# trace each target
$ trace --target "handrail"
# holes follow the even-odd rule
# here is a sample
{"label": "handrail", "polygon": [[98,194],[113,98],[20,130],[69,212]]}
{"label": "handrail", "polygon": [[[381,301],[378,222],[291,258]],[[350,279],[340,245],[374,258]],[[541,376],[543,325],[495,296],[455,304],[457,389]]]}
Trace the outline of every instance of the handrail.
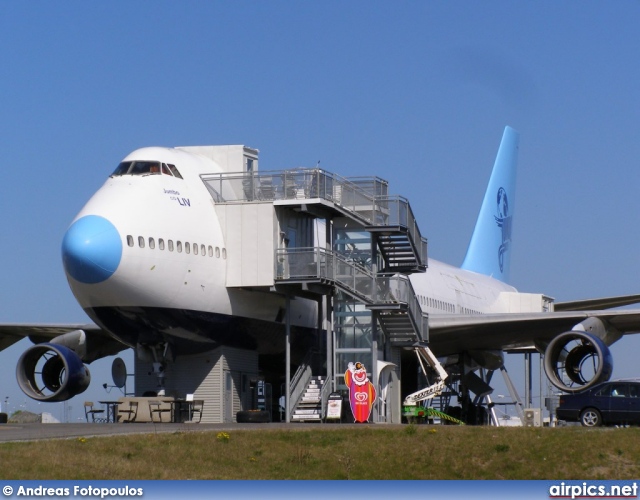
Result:
{"label": "handrail", "polygon": [[409,238],[415,249],[420,262],[426,262],[427,256],[427,241],[422,236],[415,217],[408,200],[404,197],[396,195],[392,196],[380,196],[376,197],[376,204],[381,208],[377,213],[379,220],[375,221],[375,226],[398,226],[406,229],[409,235]]}
{"label": "handrail", "polygon": [[326,412],[328,397],[330,393],[329,389],[331,385],[328,378],[326,378],[321,389],[320,395],[321,405],[321,419],[324,420],[326,416]]}
{"label": "handrail", "polygon": [[422,312],[421,306],[410,281],[406,276],[394,274],[374,276],[369,270],[337,253],[321,247],[288,248],[276,249],[275,268],[276,280],[303,281],[314,279],[324,280],[332,283],[369,304],[374,305],[406,303],[411,320],[423,341],[427,341],[426,337],[428,330],[428,319]]}
{"label": "handrail", "polygon": [[427,255],[426,241],[421,235],[417,222],[407,199],[401,196],[388,196],[388,182],[377,177],[356,177],[346,178],[319,168],[295,168],[297,169],[250,172],[239,172],[204,174],[200,176],[215,202],[219,204],[275,201],[284,200],[321,199],[331,202],[367,225],[374,226],[399,226],[406,229],[420,262],[426,263]]}
{"label": "handrail", "polygon": [[377,275],[375,293],[372,298],[375,305],[385,304],[406,303],[410,319],[419,335],[421,341],[428,341],[428,317],[423,312],[416,294],[410,280],[406,276],[394,274],[395,275]]}
{"label": "handrail", "polygon": [[275,274],[276,280],[300,280],[319,279],[329,281],[339,286],[346,291],[366,301],[370,301],[372,284],[374,276],[369,270],[339,254],[321,247],[301,247],[289,249],[285,248],[276,249],[275,264]]}
{"label": "handrail", "polygon": [[298,367],[291,381],[290,388],[291,392],[289,409],[290,411],[289,418],[290,418],[303,394],[306,386],[311,378],[312,374],[311,366],[308,361],[311,359],[311,353],[309,353]]}

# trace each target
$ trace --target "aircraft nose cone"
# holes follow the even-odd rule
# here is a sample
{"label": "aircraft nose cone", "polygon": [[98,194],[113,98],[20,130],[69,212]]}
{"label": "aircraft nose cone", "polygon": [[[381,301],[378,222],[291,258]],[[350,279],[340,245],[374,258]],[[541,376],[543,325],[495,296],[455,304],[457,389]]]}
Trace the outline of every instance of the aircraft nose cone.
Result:
{"label": "aircraft nose cone", "polygon": [[94,215],[89,215],[76,220],[68,229],[63,239],[62,248],[63,265],[67,273],[76,280],[82,283],[93,284],[99,283],[109,278],[117,269],[122,256],[122,240],[115,226],[105,218]]}

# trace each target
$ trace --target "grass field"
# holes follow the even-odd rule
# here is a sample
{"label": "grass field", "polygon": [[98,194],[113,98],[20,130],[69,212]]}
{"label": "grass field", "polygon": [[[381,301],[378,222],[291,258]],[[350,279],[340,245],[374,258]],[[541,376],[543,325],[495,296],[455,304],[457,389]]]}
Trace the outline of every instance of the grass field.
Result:
{"label": "grass field", "polygon": [[509,428],[406,425],[401,427],[365,426],[345,429],[289,430],[169,433],[6,443],[0,444],[1,479],[121,479],[471,479],[637,479],[640,475],[640,428],[613,428],[585,429],[578,427],[554,428]]}

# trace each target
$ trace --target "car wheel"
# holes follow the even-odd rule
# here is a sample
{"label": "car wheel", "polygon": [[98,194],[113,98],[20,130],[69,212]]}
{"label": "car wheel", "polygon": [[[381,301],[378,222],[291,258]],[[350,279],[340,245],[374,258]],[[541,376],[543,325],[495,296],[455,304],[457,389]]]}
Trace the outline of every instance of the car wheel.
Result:
{"label": "car wheel", "polygon": [[602,425],[602,418],[600,413],[597,409],[593,408],[588,408],[583,410],[580,416],[580,421],[582,426],[591,427],[596,427]]}

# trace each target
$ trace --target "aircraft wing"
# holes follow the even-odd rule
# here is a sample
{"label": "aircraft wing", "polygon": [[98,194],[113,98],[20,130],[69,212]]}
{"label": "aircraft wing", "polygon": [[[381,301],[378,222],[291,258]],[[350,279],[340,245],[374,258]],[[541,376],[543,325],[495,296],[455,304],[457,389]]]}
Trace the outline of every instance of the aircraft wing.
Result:
{"label": "aircraft wing", "polygon": [[508,349],[539,346],[543,347],[557,335],[567,331],[577,324],[589,317],[597,317],[623,334],[640,333],[640,310],[566,311],[542,313],[515,313],[476,315],[429,315],[429,347],[438,357],[470,350],[504,350]]}
{"label": "aircraft wing", "polygon": [[622,296],[618,296],[602,298],[581,300],[561,302],[554,302],[554,311],[581,311],[606,309],[625,306],[635,304],[640,302],[640,295],[626,295]]}
{"label": "aircraft wing", "polygon": [[0,324],[0,351],[27,337],[35,344],[47,342],[56,337],[72,331],[81,330],[85,332],[87,340],[87,354],[83,361],[88,363],[104,357],[114,355],[129,347],[111,336],[108,332],[93,324],[61,324],[57,325],[47,324]]}

